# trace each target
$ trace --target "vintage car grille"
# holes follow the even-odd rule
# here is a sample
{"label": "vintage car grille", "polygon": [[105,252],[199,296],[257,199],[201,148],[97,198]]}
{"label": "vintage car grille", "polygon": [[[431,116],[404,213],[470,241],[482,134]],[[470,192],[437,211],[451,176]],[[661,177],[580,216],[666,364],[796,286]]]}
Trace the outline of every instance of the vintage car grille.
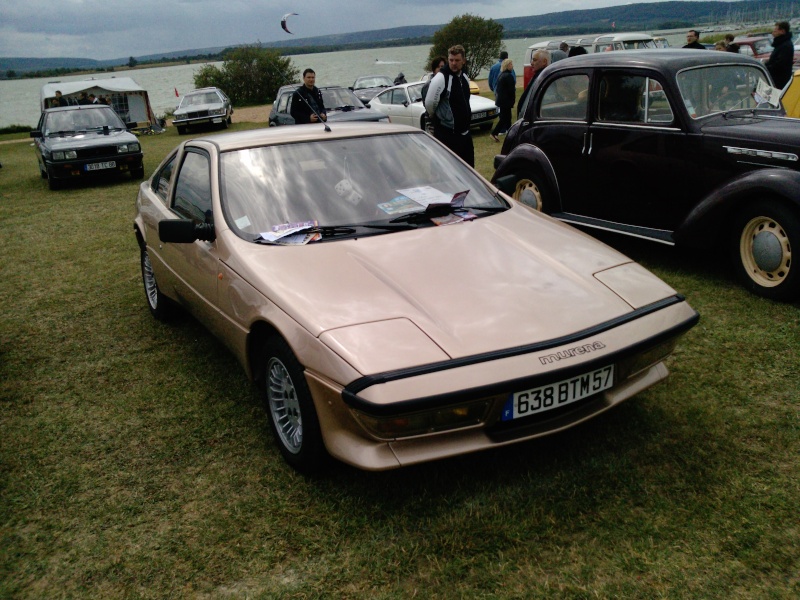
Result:
{"label": "vintage car grille", "polygon": [[195,118],[208,117],[209,115],[208,110],[204,110],[200,111],[196,111],[187,113],[184,118],[187,118],[191,119]]}
{"label": "vintage car grille", "polygon": [[79,149],[76,156],[80,159],[91,159],[99,157],[107,157],[111,156],[114,157],[118,154],[116,145],[104,145],[106,146],[101,146]]}

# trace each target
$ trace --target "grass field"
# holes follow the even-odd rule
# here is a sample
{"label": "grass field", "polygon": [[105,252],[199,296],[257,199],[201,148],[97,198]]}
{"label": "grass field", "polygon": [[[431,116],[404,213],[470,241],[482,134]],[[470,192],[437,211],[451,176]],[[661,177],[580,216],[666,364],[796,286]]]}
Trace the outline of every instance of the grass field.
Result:
{"label": "grass field", "polygon": [[[800,307],[761,300],[732,283],[723,256],[697,255],[617,237],[604,238],[684,293],[702,318],[670,359],[668,380],[583,426],[539,441],[387,473],[365,473],[339,464],[315,480],[301,477],[285,465],[271,439],[265,414],[238,363],[203,327],[187,316],[168,326],[154,320],[146,309],[132,224],[138,182],[126,181],[49,192],[27,141],[0,145],[0,380],[0,598],[544,598],[797,598],[800,594]],[[171,127],[165,135],[142,137],[147,175],[180,139]],[[477,168],[488,178],[496,145],[484,131],[476,136]]]}

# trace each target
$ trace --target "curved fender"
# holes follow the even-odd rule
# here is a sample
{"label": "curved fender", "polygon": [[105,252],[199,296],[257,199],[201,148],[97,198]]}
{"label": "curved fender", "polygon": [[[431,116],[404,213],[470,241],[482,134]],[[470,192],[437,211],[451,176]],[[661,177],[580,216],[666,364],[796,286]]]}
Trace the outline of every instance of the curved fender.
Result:
{"label": "curved fender", "polygon": [[523,168],[532,168],[542,174],[546,179],[555,195],[559,207],[561,203],[560,190],[554,168],[545,153],[537,146],[530,144],[520,144],[504,157],[498,156],[496,160],[497,167],[490,182],[495,183],[499,177],[516,174]]}
{"label": "curved fender", "polygon": [[676,244],[694,246],[711,245],[723,230],[731,215],[748,201],[766,195],[779,196],[800,209],[800,172],[786,169],[768,168],[745,173],[729,181],[715,190],[698,203],[676,229],[672,236]]}

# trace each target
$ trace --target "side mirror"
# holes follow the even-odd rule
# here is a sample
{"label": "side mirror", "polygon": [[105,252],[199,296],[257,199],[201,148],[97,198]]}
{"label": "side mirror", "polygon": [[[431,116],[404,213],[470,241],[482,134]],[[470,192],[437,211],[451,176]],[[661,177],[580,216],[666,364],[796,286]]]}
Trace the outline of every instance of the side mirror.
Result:
{"label": "side mirror", "polygon": [[512,196],[516,188],[517,178],[515,174],[511,174],[499,178],[494,182],[497,188],[508,196]]}
{"label": "side mirror", "polygon": [[197,240],[206,241],[214,241],[215,237],[215,233],[213,224],[197,224],[190,220],[186,219],[176,219],[172,220],[164,220],[159,222],[159,237],[162,242],[171,243],[192,243]]}
{"label": "side mirror", "polygon": [[38,130],[30,131],[30,133],[29,134],[31,138],[41,138],[43,137],[42,132]]}

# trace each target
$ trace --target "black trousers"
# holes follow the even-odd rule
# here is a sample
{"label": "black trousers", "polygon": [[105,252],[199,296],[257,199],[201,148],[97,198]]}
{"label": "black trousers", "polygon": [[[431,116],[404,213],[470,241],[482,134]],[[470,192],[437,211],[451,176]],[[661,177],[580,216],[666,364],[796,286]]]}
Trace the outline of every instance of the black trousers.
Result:
{"label": "black trousers", "polygon": [[469,130],[463,134],[458,133],[437,123],[434,126],[434,137],[440,141],[473,168],[475,164],[474,151],[474,146],[471,134]]}
{"label": "black trousers", "polygon": [[496,126],[492,132],[493,135],[497,135],[501,133],[506,133],[511,125],[511,114],[512,108],[511,106],[505,107],[501,106],[498,121]]}

